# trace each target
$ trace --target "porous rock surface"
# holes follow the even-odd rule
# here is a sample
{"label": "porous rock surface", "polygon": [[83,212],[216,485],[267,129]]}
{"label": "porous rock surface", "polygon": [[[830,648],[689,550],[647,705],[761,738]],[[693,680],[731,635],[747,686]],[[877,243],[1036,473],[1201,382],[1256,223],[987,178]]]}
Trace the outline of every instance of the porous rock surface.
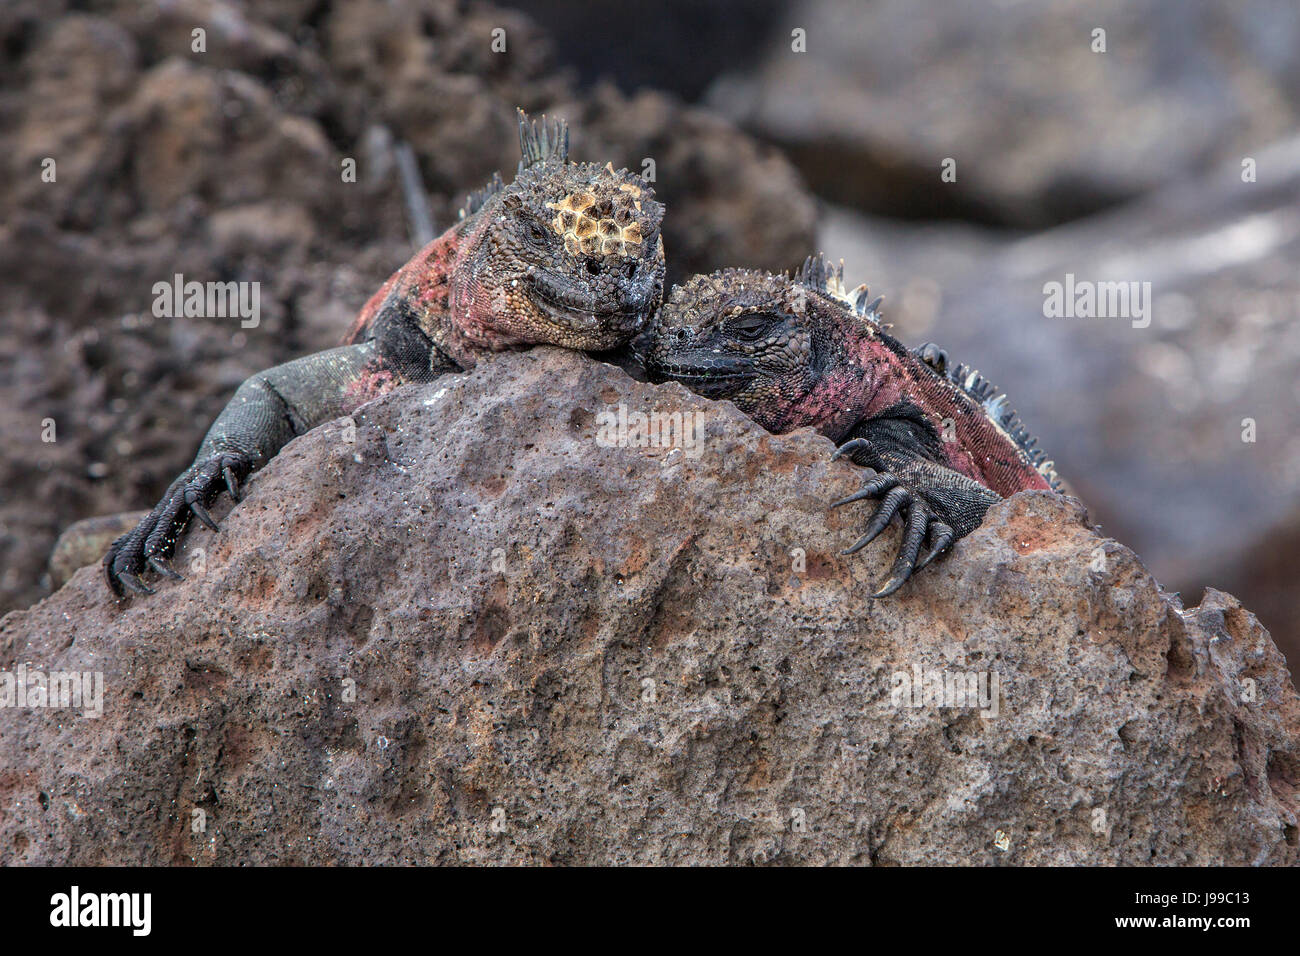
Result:
{"label": "porous rock surface", "polygon": [[[1026,492],[992,509],[984,525],[890,600],[865,597],[887,571],[898,528],[856,557],[839,556],[871,508],[826,510],[861,479],[853,465],[829,462],[830,443],[807,431],[772,437],[725,403],[706,402],[675,385],[653,387],[579,354],[543,349],[494,358],[469,374],[400,390],[293,442],[252,482],[217,534],[192,530],[175,562],[188,580],[119,606],[90,567],[50,598],[0,620],[0,666],[104,672],[104,715],[94,719],[60,710],[0,709],[0,863],[776,863],[797,864],[1296,863],[1300,703],[1270,636],[1231,595],[1209,591],[1200,607],[1183,610],[1123,545],[1095,534],[1076,501]],[[895,675],[932,672],[997,675],[1001,687],[996,717],[972,707],[894,706]],[[605,413],[701,412],[701,452],[602,441]]]}

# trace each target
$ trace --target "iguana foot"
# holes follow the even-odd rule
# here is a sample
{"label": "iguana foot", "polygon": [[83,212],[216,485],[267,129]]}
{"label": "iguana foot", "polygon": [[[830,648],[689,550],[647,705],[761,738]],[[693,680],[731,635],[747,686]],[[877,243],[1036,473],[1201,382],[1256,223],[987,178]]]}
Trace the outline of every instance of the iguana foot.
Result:
{"label": "iguana foot", "polygon": [[131,531],[114,541],[102,562],[108,585],[119,598],[127,591],[150,595],[154,590],[138,577],[148,568],[175,581],[183,578],[167,562],[192,515],[214,531],[219,529],[206,508],[224,488],[236,502],[240,499],[239,482],[252,471],[252,459],[238,453],[222,452],[195,464],[173,482],[158,505]]}
{"label": "iguana foot", "polygon": [[[927,501],[900,481],[899,476],[867,466],[867,479],[859,491],[833,503],[832,508],[866,499],[880,499],[880,504],[861,537],[841,554],[848,555],[856,553],[868,545],[886,528],[896,515],[905,515],[906,526],[902,542],[888,579],[871,595],[876,599],[893,594],[917,571],[925,567],[954,542],[956,535],[953,527],[936,515]],[[871,448],[864,439],[855,439],[838,448],[831,460]],[[929,550],[921,557],[921,549],[928,537]]]}

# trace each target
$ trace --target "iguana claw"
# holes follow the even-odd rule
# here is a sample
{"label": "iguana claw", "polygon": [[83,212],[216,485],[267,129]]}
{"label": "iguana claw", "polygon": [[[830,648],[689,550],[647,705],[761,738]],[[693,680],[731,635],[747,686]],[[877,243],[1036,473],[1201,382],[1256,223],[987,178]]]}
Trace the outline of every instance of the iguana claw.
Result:
{"label": "iguana claw", "polygon": [[[888,578],[873,594],[874,599],[894,594],[916,572],[929,563],[955,541],[955,533],[949,525],[935,516],[926,501],[901,483],[897,477],[887,472],[878,473],[870,469],[868,479],[859,491],[833,503],[832,508],[868,498],[881,498],[880,504],[861,537],[841,554],[850,555],[863,549],[882,533],[897,514],[906,514],[906,525],[899,551]],[[922,546],[928,535],[931,546],[924,556],[920,556]]]}
{"label": "iguana claw", "polygon": [[[146,595],[155,593],[153,589],[141,582],[137,576],[128,572],[123,572],[118,575],[120,582],[133,592]],[[121,591],[118,591],[119,596],[123,596]]]}
{"label": "iguana claw", "polygon": [[215,532],[219,527],[207,511],[207,505],[223,490],[238,490],[238,476],[251,472],[251,461],[247,456],[231,452],[222,452],[194,465],[173,482],[157,506],[131,531],[115,540],[104,557],[103,566],[108,586],[119,597],[125,597],[127,591],[150,595],[155,591],[138,577],[146,568],[172,580],[184,580],[167,561],[174,551],[176,543],[193,515]]}
{"label": "iguana claw", "polygon": [[241,499],[239,484],[238,479],[229,465],[225,465],[222,471],[227,490],[234,502],[238,503]]}
{"label": "iguana claw", "polygon": [[168,564],[166,560],[156,554],[148,558],[147,562],[150,567],[158,573],[170,579],[179,581],[184,580],[183,576]]}
{"label": "iguana claw", "polygon": [[844,443],[836,448],[831,457],[832,461],[838,460],[842,457],[847,455],[854,461],[858,453],[863,452],[872,452],[872,447],[870,441],[864,438],[854,438]]}
{"label": "iguana claw", "polygon": [[954,529],[946,523],[937,520],[930,523],[929,534],[931,542],[930,551],[916,563],[913,572],[919,571],[928,565],[936,557],[952,545],[956,538]]}
{"label": "iguana claw", "polygon": [[869,498],[875,498],[898,485],[897,479],[888,474],[877,474],[871,469],[867,469],[873,473],[869,479],[858,492],[834,502],[831,507],[838,507],[852,502]]}
{"label": "iguana claw", "polygon": [[192,513],[207,527],[213,531],[219,531],[219,526],[206,510],[199,500],[199,493],[191,489],[187,489],[186,494],[186,503]]}

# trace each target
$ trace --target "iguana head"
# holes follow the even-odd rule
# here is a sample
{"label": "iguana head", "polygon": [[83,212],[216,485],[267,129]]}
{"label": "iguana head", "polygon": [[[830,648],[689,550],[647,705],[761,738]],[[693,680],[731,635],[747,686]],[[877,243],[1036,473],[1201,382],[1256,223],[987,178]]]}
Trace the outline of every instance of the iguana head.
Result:
{"label": "iguana head", "polygon": [[842,285],[842,266],[832,270],[821,256],[809,258],[794,277],[748,270],[730,269],[696,277],[672,289],[650,331],[643,358],[651,381],[674,380],[709,398],[729,400],[766,428],[777,433],[808,424],[831,436],[850,425],[861,410],[871,378],[863,366],[864,342],[880,336],[875,320],[879,298],[868,303],[865,285],[848,293]]}
{"label": "iguana head", "polygon": [[620,345],[639,333],[662,300],[665,265],[660,228],[664,209],[642,178],[606,165],[568,162],[568,129],[563,121],[533,123],[519,111],[521,157],[515,181],[505,186],[499,176],[472,197],[463,213],[466,242],[453,282],[451,306],[455,323],[472,344],[497,348],[517,344],[550,344],[597,351]]}

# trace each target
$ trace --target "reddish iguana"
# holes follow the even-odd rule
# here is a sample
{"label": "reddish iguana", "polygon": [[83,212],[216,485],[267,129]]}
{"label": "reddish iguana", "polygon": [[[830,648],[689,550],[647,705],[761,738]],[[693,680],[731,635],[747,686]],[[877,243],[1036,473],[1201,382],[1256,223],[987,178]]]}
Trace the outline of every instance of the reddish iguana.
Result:
{"label": "reddish iguana", "polygon": [[522,158],[514,182],[505,186],[499,174],[471,197],[457,224],[416,253],[365,305],[341,347],[310,355],[247,378],[210,428],[192,465],[177,478],[146,518],[112,544],[102,563],[111,590],[153,593],[139,576],[147,567],[172,579],[180,577],[167,561],[192,515],[216,530],[207,508],[224,487],[238,501],[240,480],[269,461],[289,440],[403,384],[430,381],[443,374],[465,370],[493,351],[539,343],[599,351],[623,345],[639,332],[661,302],[665,266],[660,228],[664,208],[641,179],[609,165],[568,163],[568,130],[563,121],[534,123],[518,112]]}
{"label": "reddish iguana", "polygon": [[[977,528],[991,504],[1021,489],[1059,489],[1055,472],[998,391],[972,368],[949,365],[946,354],[930,342],[910,352],[879,323],[879,298],[869,301],[866,285],[846,292],[842,280],[843,264],[832,270],[821,256],[809,258],[795,277],[735,269],[697,277],[671,290],[642,347],[647,372],[652,381],[677,380],[705,397],[728,400],[775,434],[810,425],[839,445],[833,457],[847,456],[872,471],[861,490],[831,507],[869,498],[882,499],[863,536],[844,553],[853,554],[875,539],[898,513],[906,516],[906,530],[889,578],[873,596],[887,596],[957,540]],[[921,547],[928,534],[929,550],[921,557]]]}

